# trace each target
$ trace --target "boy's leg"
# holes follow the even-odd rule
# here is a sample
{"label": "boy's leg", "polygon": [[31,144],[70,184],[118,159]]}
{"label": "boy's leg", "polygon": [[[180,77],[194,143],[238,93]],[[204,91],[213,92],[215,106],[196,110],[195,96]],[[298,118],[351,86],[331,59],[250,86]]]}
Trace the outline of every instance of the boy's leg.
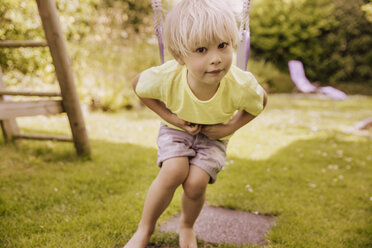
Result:
{"label": "boy's leg", "polygon": [[193,228],[194,223],[199,215],[204,203],[205,197],[205,193],[210,177],[205,171],[198,167],[191,165],[190,170],[185,182],[183,184],[184,191],[182,197],[182,213],[180,222],[179,233],[179,243],[181,248],[197,248],[197,243],[195,234]]}
{"label": "boy's leg", "polygon": [[144,248],[147,244],[154,229],[158,218],[167,207],[171,201],[176,188],[184,182],[189,172],[189,161],[187,157],[176,157],[164,161],[158,175],[151,185],[147,194],[144,206],[142,217],[136,232],[125,246],[125,248]]}

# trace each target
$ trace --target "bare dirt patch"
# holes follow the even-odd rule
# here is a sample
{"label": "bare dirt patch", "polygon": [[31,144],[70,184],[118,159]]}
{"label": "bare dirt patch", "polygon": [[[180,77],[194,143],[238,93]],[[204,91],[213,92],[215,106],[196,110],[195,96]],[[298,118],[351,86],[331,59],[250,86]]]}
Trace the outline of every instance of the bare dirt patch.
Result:
{"label": "bare dirt patch", "polygon": [[[267,244],[265,237],[266,234],[275,223],[275,218],[272,216],[268,216],[240,211],[208,206],[204,206],[200,215],[195,224],[195,231],[198,238],[199,239],[209,243],[218,244],[224,243],[242,245],[263,245]],[[172,218],[165,223],[160,225],[160,230],[164,232],[178,232],[178,226],[180,215],[179,215]]]}

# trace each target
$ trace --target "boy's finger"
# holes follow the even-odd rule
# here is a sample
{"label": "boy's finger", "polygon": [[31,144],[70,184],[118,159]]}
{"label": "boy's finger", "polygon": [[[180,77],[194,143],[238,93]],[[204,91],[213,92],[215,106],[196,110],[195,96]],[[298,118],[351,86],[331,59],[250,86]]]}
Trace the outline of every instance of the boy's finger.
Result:
{"label": "boy's finger", "polygon": [[201,125],[197,125],[197,133],[198,133],[202,130],[202,126]]}
{"label": "boy's finger", "polygon": [[189,128],[189,133],[193,135],[194,135],[200,132],[201,128],[201,126],[196,124],[195,125]]}
{"label": "boy's finger", "polygon": [[190,130],[193,134],[194,133],[197,131],[198,127],[197,125],[192,125],[194,126],[190,126]]}

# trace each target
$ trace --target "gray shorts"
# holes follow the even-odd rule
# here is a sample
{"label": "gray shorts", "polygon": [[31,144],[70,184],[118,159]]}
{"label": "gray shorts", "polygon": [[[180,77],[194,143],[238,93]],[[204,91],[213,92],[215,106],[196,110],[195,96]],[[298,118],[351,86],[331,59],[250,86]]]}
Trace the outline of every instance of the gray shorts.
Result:
{"label": "gray shorts", "polygon": [[202,134],[192,135],[186,132],[170,128],[164,125],[161,125],[158,137],[157,142],[159,148],[158,153],[157,165],[160,167],[165,160],[176,157],[189,157],[189,163],[202,169],[210,175],[210,179],[209,183],[213,183],[216,181],[218,172],[223,168],[226,160],[226,147],[229,140],[211,140]]}

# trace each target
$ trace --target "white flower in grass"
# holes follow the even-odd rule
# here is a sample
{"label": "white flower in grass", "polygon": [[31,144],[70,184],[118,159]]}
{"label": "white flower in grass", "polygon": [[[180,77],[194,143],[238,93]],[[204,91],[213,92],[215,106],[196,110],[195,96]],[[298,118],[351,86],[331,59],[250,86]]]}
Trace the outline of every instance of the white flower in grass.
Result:
{"label": "white flower in grass", "polygon": [[253,190],[249,184],[248,183],[245,187],[251,194],[253,191]]}
{"label": "white flower in grass", "polygon": [[344,178],[343,175],[339,175],[338,179],[339,178],[341,180]]}
{"label": "white flower in grass", "polygon": [[372,201],[372,195],[370,198],[370,201]]}
{"label": "white flower in grass", "polygon": [[316,186],[316,184],[311,183],[308,185],[312,188],[315,188]]}
{"label": "white flower in grass", "polygon": [[54,191],[57,192],[58,192],[58,188],[54,188]]}
{"label": "white flower in grass", "polygon": [[330,164],[328,167],[328,169],[338,170],[337,169],[339,168],[338,165],[334,165]]}
{"label": "white flower in grass", "polygon": [[323,168],[321,171],[322,173],[326,173],[326,169]]}
{"label": "white flower in grass", "polygon": [[337,154],[341,157],[343,156],[343,150],[337,150]]}

